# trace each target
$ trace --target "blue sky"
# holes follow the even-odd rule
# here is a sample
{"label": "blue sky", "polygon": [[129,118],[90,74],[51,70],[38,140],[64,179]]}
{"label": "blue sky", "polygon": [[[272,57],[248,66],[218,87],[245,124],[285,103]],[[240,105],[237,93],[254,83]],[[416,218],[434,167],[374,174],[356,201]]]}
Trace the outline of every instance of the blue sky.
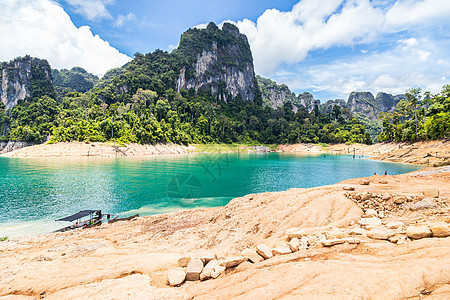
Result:
{"label": "blue sky", "polygon": [[3,45],[0,49],[0,62],[27,54],[48,59],[52,66],[59,69],[80,66],[95,74],[103,74],[106,70],[123,65],[137,52],[146,53],[159,49],[170,51],[177,46],[181,34],[190,27],[203,25],[211,21],[219,24],[227,20],[237,25],[241,32],[247,35],[253,52],[255,69],[258,74],[286,84],[296,93],[308,91],[323,101],[338,98],[347,98],[349,93],[355,90],[398,94],[411,87],[420,87],[435,93],[445,84],[450,83],[450,0],[313,0],[279,1],[266,0],[214,1],[196,0],[184,1],[62,0],[0,0],[0,37]]}

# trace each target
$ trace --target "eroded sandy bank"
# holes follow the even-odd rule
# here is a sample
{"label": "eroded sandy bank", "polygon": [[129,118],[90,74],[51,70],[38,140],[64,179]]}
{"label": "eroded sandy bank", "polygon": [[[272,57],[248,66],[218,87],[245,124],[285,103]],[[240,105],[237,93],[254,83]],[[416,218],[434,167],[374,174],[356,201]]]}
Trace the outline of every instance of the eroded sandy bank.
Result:
{"label": "eroded sandy bank", "polygon": [[379,143],[371,145],[357,144],[353,144],[349,145],[343,144],[330,145],[329,147],[323,147],[319,145],[311,144],[280,145],[278,151],[289,153],[306,153],[315,154],[320,153],[356,155],[357,156],[371,156],[371,159],[383,161],[387,161],[403,163],[412,163],[433,166],[446,165],[450,164],[450,140],[440,140],[438,141],[426,141],[414,143]]}
{"label": "eroded sandy bank", "polygon": [[60,142],[62,143],[48,144],[42,144],[23,148],[6,153],[1,155],[7,157],[31,157],[35,158],[42,157],[112,157],[135,156],[161,155],[172,154],[185,154],[196,149],[194,146],[186,146],[171,144],[142,145],[138,144],[129,144],[125,146],[116,147],[111,143],[88,143],[90,144],[79,142]]}

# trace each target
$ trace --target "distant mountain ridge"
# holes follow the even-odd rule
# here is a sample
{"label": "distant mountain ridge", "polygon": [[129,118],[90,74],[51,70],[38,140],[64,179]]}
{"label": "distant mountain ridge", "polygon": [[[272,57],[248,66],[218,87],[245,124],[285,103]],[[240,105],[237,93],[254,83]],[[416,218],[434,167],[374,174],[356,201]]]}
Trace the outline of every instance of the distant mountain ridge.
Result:
{"label": "distant mountain ridge", "polygon": [[275,109],[284,105],[284,103],[289,102],[292,104],[295,112],[302,104],[310,113],[316,105],[320,111],[330,113],[332,112],[333,106],[338,105],[342,108],[347,110],[365,124],[371,134],[372,139],[376,139],[381,130],[381,123],[378,119],[379,112],[390,112],[394,111],[399,101],[404,98],[404,94],[396,95],[380,92],[374,97],[371,92],[357,91],[351,92],[346,101],[343,99],[329,100],[323,103],[318,100],[314,99],[313,95],[307,92],[297,95],[290,90],[284,83],[279,85],[274,81],[257,75],[258,84],[261,90],[263,103],[270,106]]}

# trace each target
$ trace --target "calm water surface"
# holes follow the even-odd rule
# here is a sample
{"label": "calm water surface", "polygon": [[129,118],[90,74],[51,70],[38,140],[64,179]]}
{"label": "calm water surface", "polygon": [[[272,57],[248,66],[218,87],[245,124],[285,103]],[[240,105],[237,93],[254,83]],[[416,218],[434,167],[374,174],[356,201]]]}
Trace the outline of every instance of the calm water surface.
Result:
{"label": "calm water surface", "polygon": [[198,207],[210,207],[226,205],[232,198],[252,193],[271,191],[282,191],[291,188],[301,188],[332,184],[346,179],[385,173],[392,175],[421,169],[416,165],[387,163],[346,156],[305,156],[275,153],[263,154],[233,154],[195,154],[183,156],[158,156],[142,158],[48,158],[33,159],[0,157],[0,236],[16,236],[30,234],[45,233],[68,224],[56,223],[55,219],[86,209],[100,209],[106,213],[116,213],[125,216],[137,213],[144,215],[167,212]]}

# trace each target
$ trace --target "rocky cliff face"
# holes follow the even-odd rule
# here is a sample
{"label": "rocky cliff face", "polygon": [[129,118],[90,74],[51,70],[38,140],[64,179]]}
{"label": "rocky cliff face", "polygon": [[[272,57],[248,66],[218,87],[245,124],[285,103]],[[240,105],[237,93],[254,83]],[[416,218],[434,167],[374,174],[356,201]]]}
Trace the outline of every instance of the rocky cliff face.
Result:
{"label": "rocky cliff face", "polygon": [[379,93],[378,93],[375,99],[376,103],[378,103],[379,107],[379,110],[385,112],[392,112],[396,107],[399,101],[405,97],[403,94],[399,95],[394,95],[381,92]]}
{"label": "rocky cliff face", "polygon": [[286,102],[290,102],[294,105],[297,101],[295,93],[291,92],[287,85],[283,84],[279,85],[274,81],[257,75],[256,77],[261,93],[264,105],[268,105],[275,109],[281,106]]}
{"label": "rocky cliff face", "polygon": [[372,93],[368,92],[352,92],[349,96],[347,102],[347,106],[352,113],[359,113],[363,115],[367,118],[373,120],[377,119],[378,110],[378,106]]}
{"label": "rocky cliff face", "polygon": [[275,109],[284,105],[284,103],[289,102],[293,105],[294,112],[296,112],[300,106],[304,106],[310,113],[313,109],[316,104],[320,107],[320,100],[315,100],[313,95],[311,93],[305,92],[296,96],[296,94],[290,90],[288,86],[284,84],[279,85],[274,81],[257,75],[256,77],[261,93],[264,105],[268,105]]}
{"label": "rocky cliff face", "polygon": [[320,100],[315,100],[313,95],[312,94],[308,92],[304,92],[304,93],[298,95],[297,99],[298,99],[297,103],[299,104],[297,105],[302,105],[310,112],[313,110],[316,105],[320,108],[321,107],[321,103]]}
{"label": "rocky cliff face", "polygon": [[206,29],[190,29],[182,35],[179,46],[174,52],[174,54],[187,59],[188,63],[181,68],[176,84],[176,88],[179,93],[181,89],[189,90],[193,89],[197,92],[200,90],[210,91],[213,95],[226,101],[239,96],[244,100],[248,100],[253,101],[258,93],[258,88],[256,83],[252,56],[246,36],[240,33],[237,27],[231,24],[225,23],[222,30],[211,22]]}
{"label": "rocky cliff face", "polygon": [[54,93],[52,83],[52,78],[50,66],[46,60],[26,56],[24,57],[17,58],[9,62],[4,62],[0,64],[1,74],[2,78],[0,90],[0,97],[6,109],[10,109],[17,105],[18,101],[30,97],[38,97],[45,94],[50,94]]}

